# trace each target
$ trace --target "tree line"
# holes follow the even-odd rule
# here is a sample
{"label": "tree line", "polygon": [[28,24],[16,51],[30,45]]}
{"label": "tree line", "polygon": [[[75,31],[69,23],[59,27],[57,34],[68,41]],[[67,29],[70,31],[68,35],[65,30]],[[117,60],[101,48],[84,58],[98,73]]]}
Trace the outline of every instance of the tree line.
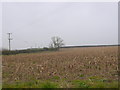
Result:
{"label": "tree line", "polygon": [[6,50],[2,50],[2,55],[9,55],[23,53],[32,53],[46,51],[59,51],[60,48],[64,45],[63,40],[63,39],[57,36],[55,36],[51,38],[51,43],[50,41],[49,47],[39,48],[34,48],[22,50],[10,50],[12,51]]}

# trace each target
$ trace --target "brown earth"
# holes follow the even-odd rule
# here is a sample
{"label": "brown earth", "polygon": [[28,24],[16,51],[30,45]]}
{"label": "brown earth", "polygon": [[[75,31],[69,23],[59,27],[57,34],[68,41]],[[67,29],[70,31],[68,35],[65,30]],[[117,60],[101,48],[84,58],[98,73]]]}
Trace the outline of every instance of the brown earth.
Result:
{"label": "brown earth", "polygon": [[6,83],[13,83],[18,80],[22,81],[39,80],[48,80],[54,77],[59,77],[60,79],[75,80],[86,79],[92,76],[97,76],[105,78],[111,80],[117,80],[118,78],[118,47],[116,46],[113,46],[109,47],[97,47],[81,48],[77,48],[61,49],[60,51],[50,52],[35,53],[25,54],[10,55],[8,56],[2,56],[2,68],[3,72],[2,74],[3,80],[3,84]]}

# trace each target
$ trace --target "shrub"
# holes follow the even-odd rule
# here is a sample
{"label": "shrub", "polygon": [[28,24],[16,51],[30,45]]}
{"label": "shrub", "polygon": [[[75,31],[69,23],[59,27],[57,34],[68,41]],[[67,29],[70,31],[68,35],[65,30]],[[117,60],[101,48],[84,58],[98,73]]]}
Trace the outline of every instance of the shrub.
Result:
{"label": "shrub", "polygon": [[47,50],[49,50],[49,48],[45,47],[42,49],[46,51]]}
{"label": "shrub", "polygon": [[42,48],[35,48],[22,50],[10,50],[12,51],[6,50],[2,50],[2,55],[13,55],[23,53],[33,53],[45,51],[56,51],[58,49],[54,48],[49,48],[46,47]]}

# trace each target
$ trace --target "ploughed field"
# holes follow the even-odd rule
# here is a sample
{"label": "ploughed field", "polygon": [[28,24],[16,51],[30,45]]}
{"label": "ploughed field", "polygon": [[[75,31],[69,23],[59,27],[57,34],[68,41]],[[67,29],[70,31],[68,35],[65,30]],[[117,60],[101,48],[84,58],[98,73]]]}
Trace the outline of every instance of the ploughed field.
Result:
{"label": "ploughed field", "polygon": [[[69,88],[80,87],[86,88],[93,87],[111,87],[112,84],[114,86],[112,87],[117,87],[118,73],[118,47],[116,46],[110,46],[108,47],[96,47],[76,48],[67,48],[61,49],[58,51],[49,51],[38,53],[19,54],[13,55],[3,55],[2,58],[2,68],[3,74],[2,72],[3,82],[3,87],[18,87],[16,86],[23,87],[42,87],[42,82],[44,82],[43,88],[44,87],[48,87],[44,86],[45,84],[44,80],[45,81],[47,82],[48,86],[52,85],[51,82],[56,84],[52,84],[54,89],[54,86],[62,88],[71,87]],[[37,82],[37,84],[41,83],[40,85],[36,85]],[[100,83],[98,84],[98,86],[96,82]],[[23,85],[19,86],[21,83]],[[32,83],[31,85],[30,83],[31,81]],[[25,84],[25,83],[29,83],[29,84]],[[35,81],[36,83],[33,82]],[[17,86],[16,83],[18,84]],[[106,84],[108,85],[103,85]]]}

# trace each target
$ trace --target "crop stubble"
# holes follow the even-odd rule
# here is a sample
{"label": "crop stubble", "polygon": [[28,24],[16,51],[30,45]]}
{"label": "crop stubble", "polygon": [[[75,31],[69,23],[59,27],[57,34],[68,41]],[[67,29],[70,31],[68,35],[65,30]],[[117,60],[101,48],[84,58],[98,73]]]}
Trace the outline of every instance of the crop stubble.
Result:
{"label": "crop stubble", "polygon": [[75,80],[86,79],[91,76],[97,76],[105,78],[112,80],[117,80],[118,78],[118,47],[116,46],[113,46],[109,47],[97,47],[81,48],[77,48],[61,49],[60,51],[52,52],[33,53],[27,54],[21,54],[5,56],[2,57],[2,61],[3,79],[3,84],[7,82],[11,83],[16,81],[18,80],[22,81],[39,80],[46,80],[51,79],[51,78],[56,76],[60,78],[61,79],[71,80]]}

